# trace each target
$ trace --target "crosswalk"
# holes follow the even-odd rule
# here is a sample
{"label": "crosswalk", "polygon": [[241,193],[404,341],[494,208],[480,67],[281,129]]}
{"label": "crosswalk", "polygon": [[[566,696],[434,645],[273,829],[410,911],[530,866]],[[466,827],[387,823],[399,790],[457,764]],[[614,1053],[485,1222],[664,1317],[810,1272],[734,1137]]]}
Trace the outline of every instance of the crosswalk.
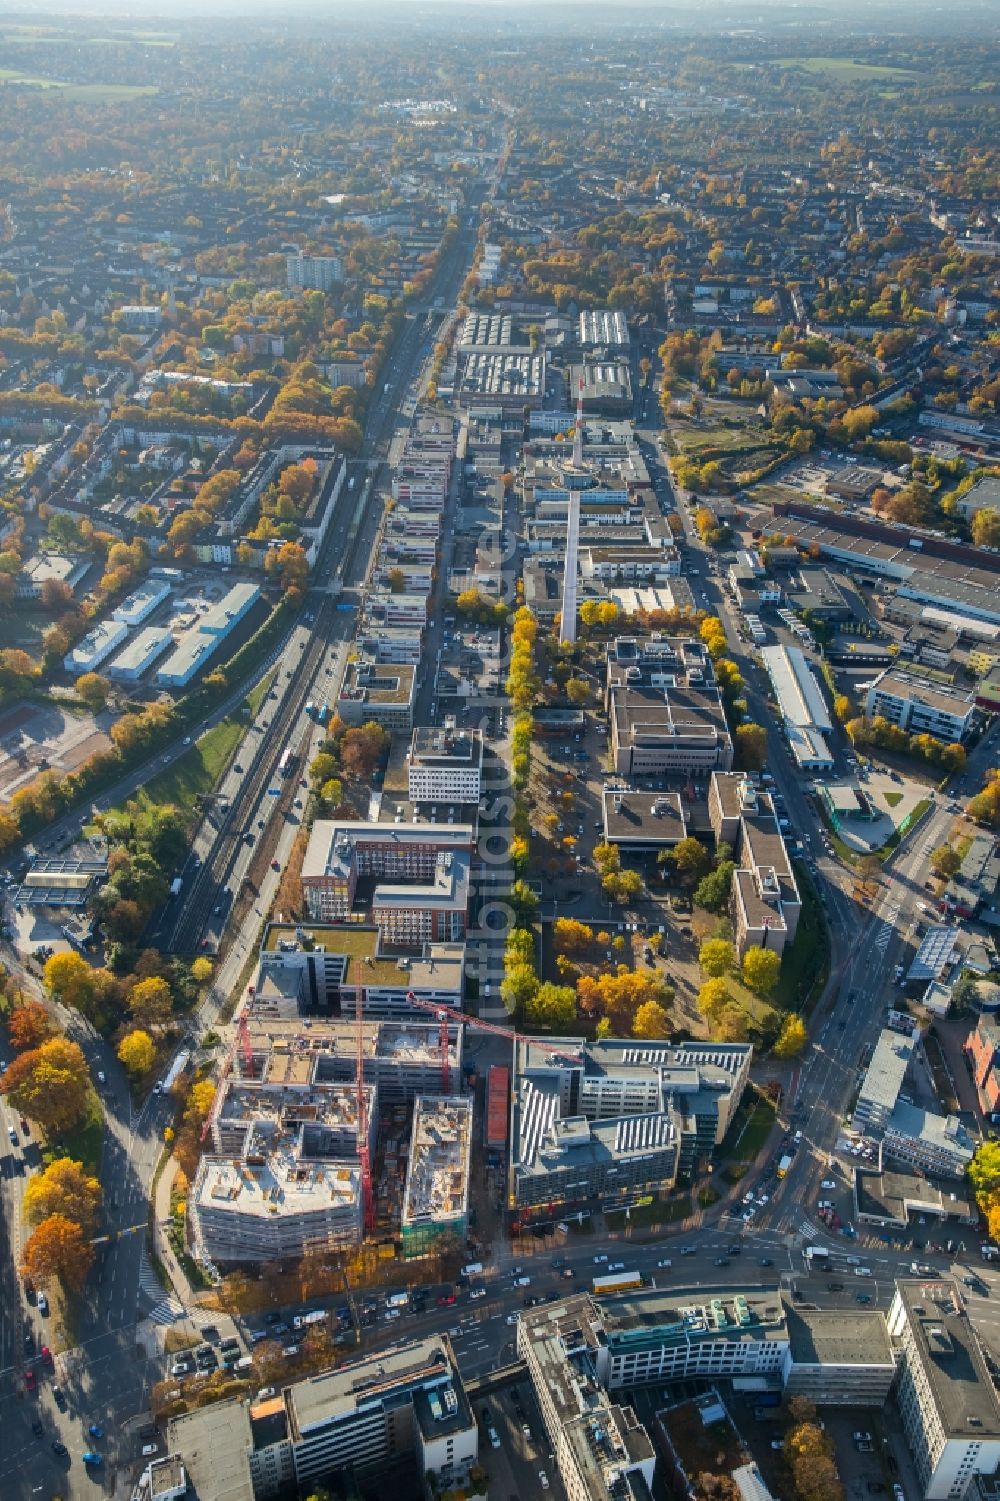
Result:
{"label": "crosswalk", "polygon": [[896,901],[880,916],[878,928],[875,939],[875,946],[883,957],[894,932],[901,905]]}
{"label": "crosswalk", "polygon": [[167,1326],[174,1323],[184,1316],[184,1307],[174,1295],[165,1295],[161,1283],[144,1250],[140,1261],[139,1281],[140,1292],[154,1304],[148,1316],[153,1323]]}

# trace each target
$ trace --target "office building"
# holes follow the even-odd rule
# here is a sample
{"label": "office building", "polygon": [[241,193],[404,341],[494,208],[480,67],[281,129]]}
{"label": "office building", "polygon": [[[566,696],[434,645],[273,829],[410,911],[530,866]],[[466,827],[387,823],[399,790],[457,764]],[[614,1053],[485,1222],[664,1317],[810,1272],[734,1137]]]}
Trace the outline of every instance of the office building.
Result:
{"label": "office building", "polygon": [[343,281],[343,265],[341,259],[336,256],[289,254],[286,258],[286,283],[289,289],[309,289],[327,291]]}
{"label": "office building", "polygon": [[880,1035],[860,1089],[853,1116],[854,1128],[882,1142],[883,1157],[929,1173],[954,1178],[962,1177],[974,1151],[974,1143],[957,1116],[943,1116],[915,1105],[902,1094],[903,1083],[918,1046],[918,1038],[885,1028]]}
{"label": "office building", "polygon": [[288,1018],[300,1016],[353,1017],[360,1004],[366,1017],[373,1019],[408,1019],[415,1015],[407,994],[461,1008],[464,979],[465,944],[428,942],[420,954],[388,952],[378,928],[353,922],[342,926],[269,924],[261,947],[255,991],[251,998],[254,1014]]}
{"label": "office building", "polygon": [[439,1485],[451,1489],[466,1480],[478,1456],[478,1429],[447,1336],[433,1336],[420,1340],[404,1341],[376,1355],[355,1360],[284,1387],[273,1396],[218,1403],[171,1420],[166,1431],[169,1454],[182,1463],[197,1501],[274,1501],[296,1490],[303,1495],[325,1481],[370,1485],[384,1470],[410,1464],[420,1479],[432,1473]]}
{"label": "office building", "polygon": [[915,1054],[917,1038],[884,1028],[879,1036],[858,1095],[853,1118],[855,1129],[880,1133],[885,1129],[896,1106],[905,1077]]}
{"label": "office building", "polygon": [[801,1396],[818,1405],[883,1408],[896,1373],[893,1354],[882,1313],[853,1308],[805,1308],[783,1293],[782,1300],[789,1348],[782,1373],[785,1397]]}
{"label": "office building", "polygon": [[[402,732],[411,730],[417,685],[416,665],[408,662],[388,664],[367,660],[348,661],[336,704],[337,715],[349,726],[374,722],[393,732]],[[368,630],[394,625],[422,627],[426,620],[427,596],[397,596],[388,593],[378,598],[395,603],[383,609],[376,600],[367,611],[364,624]]]}
{"label": "office building", "polygon": [[971,730],[975,713],[974,694],[970,691],[953,690],[909,674],[895,666],[884,670],[869,686],[865,703],[865,714],[869,719],[879,715],[909,734],[927,734],[948,744],[963,742]]}
{"label": "office building", "polygon": [[198,619],[197,624],[180,640],[174,651],[157,671],[156,680],[160,685],[178,688],[185,687],[202,670],[260,599],[260,589],[254,584],[240,583],[233,586],[219,602]]}
{"label": "office building", "polygon": [[960,1501],[970,1480],[977,1475],[992,1475],[1000,1464],[1000,1411],[996,1392],[978,1340],[955,1282],[946,1277],[937,1282],[898,1281],[887,1322],[897,1361],[896,1395],[910,1452],[925,1501]]}
{"label": "office building", "polygon": [[[468,896],[468,872],[475,832],[470,824],[382,824],[318,820],[312,827],[302,867],[301,878],[306,905],[312,917],[320,921],[338,921],[350,916],[359,892],[359,883],[367,877],[377,881],[371,900],[373,909],[380,905],[379,893],[391,885],[393,897],[398,886],[429,887],[428,900],[439,877],[449,891],[453,902]],[[447,871],[439,866],[439,856],[445,854],[455,857]]]}
{"label": "office building", "polygon": [[749,947],[764,947],[781,954],[786,944],[794,941],[802,904],[791,861],[774,814],[769,794],[758,789],[744,773],[715,773],[711,779],[708,798],[709,815],[717,841],[732,845],[737,865],[730,891],[730,910],[737,952],[741,958]]}
{"label": "office building", "polygon": [[623,1207],[648,1194],[670,1190],[679,1175],[690,1176],[722,1140],[748,1080],[752,1047],[742,1044],[711,1045],[625,1042],[559,1038],[540,1043],[519,1041],[515,1056],[509,1185],[509,1208],[522,1220],[548,1220],[601,1203],[605,1208]]}
{"label": "office building", "polygon": [[559,1477],[570,1501],[650,1501],[655,1470],[655,1454],[649,1436],[630,1407],[618,1405],[606,1394],[599,1371],[601,1315],[587,1295],[577,1295],[556,1306],[524,1313],[518,1321],[517,1342],[518,1355],[525,1363]]}
{"label": "office building", "polygon": [[732,767],[733,750],[719,691],[715,683],[710,660],[701,642],[687,639],[670,639],[653,643],[622,639],[609,651],[607,696],[612,763],[616,772],[627,777],[674,775],[684,777]]}
{"label": "office building", "polygon": [[404,1257],[420,1257],[431,1253],[437,1245],[456,1247],[466,1239],[468,1221],[473,1105],[471,1097],[423,1096],[416,1098],[401,1220],[401,1242]]}
{"label": "office building", "polygon": [[400,947],[422,949],[425,944],[434,941],[453,943],[463,939],[466,931],[470,886],[471,857],[464,851],[442,851],[437,856],[431,876],[424,881],[395,883],[382,881],[376,886],[371,899],[371,918],[387,943]]}
{"label": "office building", "polygon": [[481,791],[483,741],[479,731],[418,728],[413,731],[408,767],[408,790],[410,802],[414,804],[479,803]]}

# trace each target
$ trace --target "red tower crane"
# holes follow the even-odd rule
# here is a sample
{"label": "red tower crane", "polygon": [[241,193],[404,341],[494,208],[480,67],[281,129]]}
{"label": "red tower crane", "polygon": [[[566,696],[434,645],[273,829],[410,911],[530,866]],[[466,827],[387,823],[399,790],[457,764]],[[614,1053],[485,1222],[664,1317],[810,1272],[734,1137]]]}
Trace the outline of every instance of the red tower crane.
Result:
{"label": "red tower crane", "polygon": [[439,1023],[439,1042],[442,1064],[442,1093],[450,1093],[449,1031],[451,1024],[464,1025],[502,1037],[514,1044],[521,1042],[528,1043],[546,1052],[565,1055],[567,1051],[565,1043],[556,1043],[519,1033],[514,1029],[488,1022],[440,1002],[425,1001],[417,997],[414,992],[410,991],[406,993],[408,1003],[417,1009],[432,1013],[437,1016]]}

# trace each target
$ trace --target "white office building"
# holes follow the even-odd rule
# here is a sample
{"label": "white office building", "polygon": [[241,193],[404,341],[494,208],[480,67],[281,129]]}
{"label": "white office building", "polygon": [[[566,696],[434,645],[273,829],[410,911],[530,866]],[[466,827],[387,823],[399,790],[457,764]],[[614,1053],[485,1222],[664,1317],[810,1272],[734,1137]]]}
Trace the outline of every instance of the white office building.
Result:
{"label": "white office building", "polygon": [[481,795],[483,744],[479,731],[416,728],[412,736],[408,772],[408,790],[411,803],[430,803],[445,804],[478,803]]}

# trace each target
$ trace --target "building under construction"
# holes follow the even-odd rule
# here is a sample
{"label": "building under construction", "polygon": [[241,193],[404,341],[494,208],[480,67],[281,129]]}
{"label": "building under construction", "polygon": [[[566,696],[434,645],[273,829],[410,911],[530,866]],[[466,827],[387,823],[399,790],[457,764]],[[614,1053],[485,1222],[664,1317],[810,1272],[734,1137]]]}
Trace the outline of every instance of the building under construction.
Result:
{"label": "building under construction", "polygon": [[424,1096],[415,1101],[409,1160],[401,1221],[401,1239],[404,1257],[428,1255],[446,1236],[464,1240],[467,1231],[472,1120],[472,1101],[468,1098],[441,1096]]}
{"label": "building under construction", "polygon": [[457,1096],[462,1080],[462,1033],[459,1023],[416,1020],[344,1021],[282,1018],[250,996],[238,1023],[238,1043],[223,1074],[206,1127],[206,1149],[188,1199],[191,1248],[199,1259],[215,1267],[296,1258],[315,1246],[342,1248],[357,1244],[365,1232],[399,1233],[404,1195],[398,1164],[410,1154],[411,1140],[401,1141],[394,1174],[388,1160],[374,1187],[371,1165],[378,1149],[378,1121],[396,1120],[396,1132],[406,1134],[410,1105],[418,1104],[412,1145],[422,1144],[421,1161],[430,1165],[435,1129],[445,1144],[447,1126],[421,1125],[420,1097],[429,1096],[446,1111],[453,1088],[456,1114],[463,1122],[463,1210],[457,1227],[464,1230],[468,1172],[469,1103]]}

